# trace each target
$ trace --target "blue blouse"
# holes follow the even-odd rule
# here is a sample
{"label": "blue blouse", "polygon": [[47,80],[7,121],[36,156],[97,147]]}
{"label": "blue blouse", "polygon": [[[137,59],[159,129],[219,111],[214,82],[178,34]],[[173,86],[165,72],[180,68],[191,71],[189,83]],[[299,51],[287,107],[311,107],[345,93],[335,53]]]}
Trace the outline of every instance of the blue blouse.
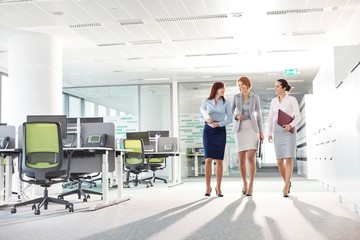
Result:
{"label": "blue blouse", "polygon": [[[218,122],[220,128],[221,127],[226,126],[232,122],[233,115],[231,111],[231,105],[229,101],[224,102],[221,97],[216,105],[214,99],[210,100],[206,98],[203,102],[201,108],[205,109],[209,114],[210,118],[211,118],[215,121]],[[203,117],[200,112],[200,122],[204,123],[205,121],[204,117]]]}

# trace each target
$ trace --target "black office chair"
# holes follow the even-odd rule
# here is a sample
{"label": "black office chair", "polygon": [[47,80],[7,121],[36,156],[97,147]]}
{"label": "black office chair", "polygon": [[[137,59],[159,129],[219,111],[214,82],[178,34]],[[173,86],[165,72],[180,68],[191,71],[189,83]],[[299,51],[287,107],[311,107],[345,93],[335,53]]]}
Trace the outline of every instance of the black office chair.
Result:
{"label": "black office chair", "polygon": [[159,177],[156,176],[155,172],[159,170],[164,170],[162,169],[166,168],[166,158],[162,157],[160,158],[149,158],[149,161],[150,169],[153,173],[153,175],[154,176],[143,179],[144,180],[150,180],[150,182],[155,183],[156,178],[157,179],[162,181],[165,183],[167,183],[167,180],[163,178]]}
{"label": "black office chair", "polygon": [[[92,177],[91,173],[85,172],[80,173],[76,172],[71,172],[70,175],[71,188],[77,184],[77,188],[73,190],[63,193],[59,195],[58,196],[59,199],[64,199],[65,196],[70,196],[68,195],[76,194],[78,195],[78,199],[81,199],[83,196],[83,202],[87,202],[87,199],[90,199],[90,194],[98,195],[102,196],[101,192],[94,191],[82,188],[82,184],[86,182],[86,180],[88,180],[92,178]],[[72,158],[75,156],[73,155],[70,157]]]}
{"label": "black office chair", "polygon": [[[69,174],[69,158],[65,162],[63,155],[62,142],[61,135],[60,124],[56,122],[31,122],[23,124],[23,138],[22,155],[19,159],[19,172],[21,181],[42,186],[44,189],[44,196],[31,200],[15,204],[10,213],[17,213],[17,207],[25,205],[32,204],[32,210],[35,210],[35,215],[40,215],[40,209],[42,206],[46,210],[50,202],[65,205],[65,208],[72,212],[74,211],[73,204],[69,202],[48,196],[48,190],[47,188],[54,184],[67,181]],[[23,175],[27,176],[26,180]]]}
{"label": "black office chair", "polygon": [[123,183],[125,186],[130,187],[130,183],[134,183],[135,186],[138,186],[139,183],[146,184],[146,187],[152,186],[152,184],[149,180],[139,179],[138,175],[143,172],[147,172],[150,168],[149,163],[145,158],[143,141],[141,140],[131,140],[125,139],[124,142],[124,148],[127,150],[124,155],[124,171],[135,174],[135,179],[129,180],[129,175],[131,174],[127,174],[127,181]]}

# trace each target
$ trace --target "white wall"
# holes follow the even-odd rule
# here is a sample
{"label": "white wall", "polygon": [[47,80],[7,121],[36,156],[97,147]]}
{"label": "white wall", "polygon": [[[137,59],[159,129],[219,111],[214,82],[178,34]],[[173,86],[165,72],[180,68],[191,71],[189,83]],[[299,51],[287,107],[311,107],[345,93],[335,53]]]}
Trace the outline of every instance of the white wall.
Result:
{"label": "white wall", "polygon": [[[326,63],[314,80],[314,94],[305,96],[307,124],[308,162],[308,178],[317,179],[330,189],[339,194],[341,200],[359,212],[360,200],[360,104],[360,66],[353,73],[349,73],[344,77],[342,85],[336,89],[332,83],[334,83],[336,69],[342,69],[347,66],[354,66],[360,58],[360,52],[353,51],[354,56],[348,59],[353,59],[353,62],[348,62],[343,66],[336,66],[342,64],[341,57],[341,46],[337,48],[340,54],[334,54],[334,67],[333,75],[329,74],[332,66]],[[344,47],[344,52],[349,53],[348,48]]]}

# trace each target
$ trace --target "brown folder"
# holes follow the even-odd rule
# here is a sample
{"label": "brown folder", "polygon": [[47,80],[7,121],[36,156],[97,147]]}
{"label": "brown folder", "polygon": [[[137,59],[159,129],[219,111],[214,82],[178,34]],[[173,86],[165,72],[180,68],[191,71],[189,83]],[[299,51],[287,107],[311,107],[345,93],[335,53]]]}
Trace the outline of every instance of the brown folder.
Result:
{"label": "brown folder", "polygon": [[[290,116],[286,113],[280,109],[279,108],[278,114],[278,118],[277,123],[281,126],[286,125],[292,122],[294,118]],[[290,130],[291,133],[294,133],[294,128],[293,126]]]}

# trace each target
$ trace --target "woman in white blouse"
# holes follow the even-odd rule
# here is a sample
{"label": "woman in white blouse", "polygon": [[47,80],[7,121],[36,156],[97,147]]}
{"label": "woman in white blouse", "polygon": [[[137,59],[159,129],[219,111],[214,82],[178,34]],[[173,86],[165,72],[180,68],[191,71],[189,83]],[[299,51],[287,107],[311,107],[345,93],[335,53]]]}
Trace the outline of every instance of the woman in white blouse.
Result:
{"label": "woman in white blouse", "polygon": [[[295,97],[289,96],[288,93],[290,91],[291,87],[285,79],[280,79],[275,82],[275,90],[277,97],[272,99],[269,114],[269,134],[268,138],[269,142],[274,142],[277,161],[279,170],[284,181],[285,185],[283,189],[283,197],[289,197],[290,190],[291,184],[291,178],[293,170],[293,160],[296,155],[296,125],[301,121],[301,117],[298,103]],[[280,126],[277,122],[279,109],[280,109],[287,114],[294,119],[288,124]],[[290,131],[293,127],[294,129],[293,133]]]}

